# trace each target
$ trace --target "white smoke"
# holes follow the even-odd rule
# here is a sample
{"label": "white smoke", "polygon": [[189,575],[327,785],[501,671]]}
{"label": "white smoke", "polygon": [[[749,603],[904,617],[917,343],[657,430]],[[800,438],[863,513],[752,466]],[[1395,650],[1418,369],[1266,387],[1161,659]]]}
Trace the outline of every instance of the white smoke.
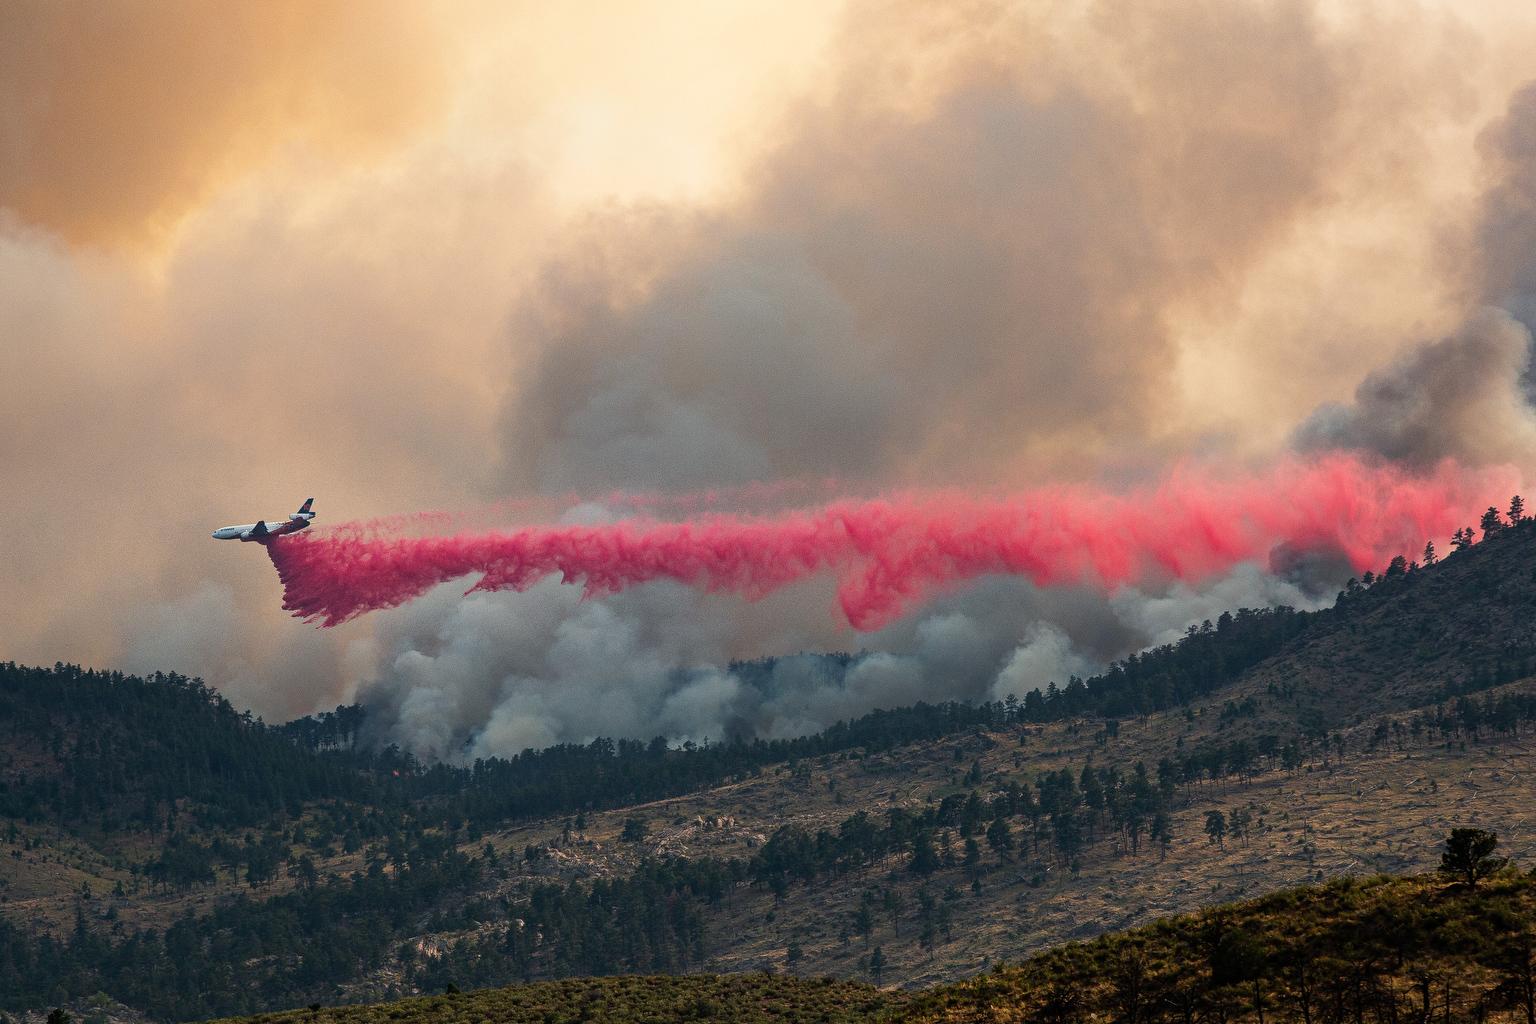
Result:
{"label": "white smoke", "polygon": [[[376,743],[397,743],[426,757],[462,761],[604,736],[673,741],[806,735],[873,710],[929,701],[1001,699],[1090,674],[1126,653],[1177,638],[1187,625],[1240,606],[1319,606],[1326,598],[1246,564],[1199,591],[1180,584],[1156,591],[1041,590],[1015,578],[986,578],[877,633],[829,635],[825,626],[807,626],[807,635],[823,634],[823,649],[857,650],[846,667],[817,654],[792,654],[767,663],[731,663],[730,649],[770,619],[781,629],[786,609],[709,596],[669,582],[647,584],[611,597],[584,602],[575,589],[549,580],[523,593],[502,592],[461,597],[461,587],[445,586],[421,601],[381,616],[381,664],[361,692]],[[823,623],[826,606],[803,591],[792,596]]]}

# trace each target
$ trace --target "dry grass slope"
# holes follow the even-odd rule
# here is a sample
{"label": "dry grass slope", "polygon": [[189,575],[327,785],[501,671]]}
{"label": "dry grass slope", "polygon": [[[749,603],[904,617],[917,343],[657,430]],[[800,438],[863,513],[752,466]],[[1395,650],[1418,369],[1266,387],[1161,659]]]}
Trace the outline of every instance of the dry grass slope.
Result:
{"label": "dry grass slope", "polygon": [[1526,1021],[1536,1010],[1536,881],[1510,871],[1473,888],[1436,877],[1342,879],[1326,885],[1284,891],[1049,951],[1020,965],[923,993],[904,1011],[909,1020],[928,1023],[1116,1020],[1146,1024],[1155,1022],[1295,1020],[1326,1024],[1383,1024],[1417,1021]]}
{"label": "dry grass slope", "polygon": [[841,1024],[893,1017],[905,1003],[905,996],[860,984],[823,979],[801,979],[753,974],[714,976],[637,976],[545,982],[468,993],[406,999],[395,1003],[295,1011],[230,1019],[243,1024],[527,1024],[656,1024],[685,1021],[709,1021],[736,1024]]}

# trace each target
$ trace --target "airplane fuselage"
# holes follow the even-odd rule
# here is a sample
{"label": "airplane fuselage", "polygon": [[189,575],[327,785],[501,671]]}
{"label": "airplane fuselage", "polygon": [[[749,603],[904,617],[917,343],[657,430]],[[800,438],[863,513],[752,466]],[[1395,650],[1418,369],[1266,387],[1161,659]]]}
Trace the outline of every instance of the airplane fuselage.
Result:
{"label": "airplane fuselage", "polygon": [[243,541],[263,541],[275,536],[296,532],[309,526],[308,520],[290,521],[268,526],[268,532],[260,536],[253,535],[257,524],[238,525],[221,528],[211,534],[215,540],[237,539]]}
{"label": "airplane fuselage", "polygon": [[310,526],[315,514],[311,511],[313,499],[305,500],[299,511],[271,524],[264,519],[252,524],[227,526],[213,531],[211,535],[214,539],[264,543],[279,536],[295,533]]}

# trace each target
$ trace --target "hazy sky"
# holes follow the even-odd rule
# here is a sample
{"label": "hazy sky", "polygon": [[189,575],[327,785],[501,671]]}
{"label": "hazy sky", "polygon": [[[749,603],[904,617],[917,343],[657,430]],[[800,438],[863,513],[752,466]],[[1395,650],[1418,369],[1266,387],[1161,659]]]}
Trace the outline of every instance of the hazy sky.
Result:
{"label": "hazy sky", "polygon": [[[213,527],[287,512],[311,494],[324,522],[521,497],[836,477],[855,487],[1139,480],[1189,456],[1259,463],[1285,449],[1354,446],[1410,462],[1449,456],[1536,465],[1524,389],[1536,268],[1536,93],[1525,93],[1536,15],[1528,4],[1253,2],[951,3],[708,2],[128,4],[19,0],[0,7],[0,658],[201,672],[241,705],[280,717],[349,699],[359,681],[405,693],[427,657],[458,645],[484,693],[453,741],[508,726],[511,679],[599,676],[570,616],[612,615],[633,642],[660,628],[708,637],[652,653],[661,667],[834,644],[861,646],[786,600],[753,609],[708,607],[669,592],[574,611],[562,596],[507,599],[417,622],[402,611],[322,633],[283,616],[274,574],[259,549],[210,541]],[[1001,629],[1003,662],[1064,643],[1023,612]],[[1109,648],[1055,653],[1051,666],[1089,664]],[[460,633],[442,616],[488,618]],[[528,649],[544,669],[508,669]]]}

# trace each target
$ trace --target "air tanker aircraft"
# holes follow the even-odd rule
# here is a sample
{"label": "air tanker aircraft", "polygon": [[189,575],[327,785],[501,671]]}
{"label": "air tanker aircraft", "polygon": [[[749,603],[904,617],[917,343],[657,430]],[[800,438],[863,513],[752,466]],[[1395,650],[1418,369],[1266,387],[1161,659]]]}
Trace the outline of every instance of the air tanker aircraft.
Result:
{"label": "air tanker aircraft", "polygon": [[243,541],[266,542],[276,537],[297,532],[308,527],[316,516],[312,511],[313,497],[306,499],[297,512],[288,516],[286,521],[271,526],[263,519],[254,524],[229,526],[214,530],[211,537],[221,540],[236,539]]}

